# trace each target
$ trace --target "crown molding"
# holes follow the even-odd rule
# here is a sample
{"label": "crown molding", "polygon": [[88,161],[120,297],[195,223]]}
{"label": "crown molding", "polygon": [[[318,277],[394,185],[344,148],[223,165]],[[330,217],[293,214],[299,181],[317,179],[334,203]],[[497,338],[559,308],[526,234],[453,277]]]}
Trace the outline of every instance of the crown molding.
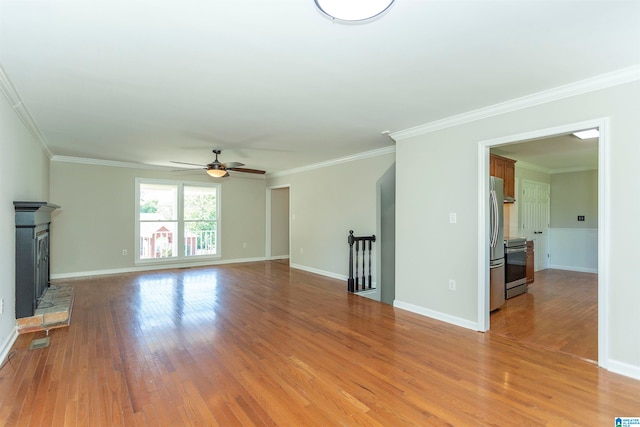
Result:
{"label": "crown molding", "polygon": [[368,151],[330,160],[309,165],[300,167],[278,172],[270,173],[267,174],[267,178],[272,178],[279,177],[313,170],[355,161],[378,156],[395,153],[397,148],[393,145],[377,149]]}
{"label": "crown molding", "polygon": [[14,86],[5,72],[2,66],[0,64],[0,89],[7,99],[12,108],[21,120],[27,129],[36,140],[40,143],[43,150],[50,159],[53,157],[52,153],[44,136],[35,122],[28,109],[23,102]]}
{"label": "crown molding", "polygon": [[547,174],[551,174],[552,172],[550,169],[534,164],[519,160],[516,161],[515,167],[534,171],[543,173]]}
{"label": "crown molding", "polygon": [[583,166],[579,167],[575,167],[555,169],[550,169],[534,164],[518,160],[516,164],[516,168],[520,168],[534,171],[544,173],[550,175],[562,173],[568,173],[589,171],[594,170],[598,170],[598,167],[585,167]]}
{"label": "crown molding", "polygon": [[[154,165],[139,163],[105,160],[99,159],[53,155],[51,159],[52,162],[58,162],[82,164],[87,165],[112,167],[164,171],[172,171],[177,168],[174,166],[168,166]],[[266,180],[265,175],[251,174],[232,171],[228,171],[231,176],[249,179],[257,179]]]}
{"label": "crown molding", "polygon": [[390,137],[397,141],[460,125],[471,122],[523,109],[550,102],[599,90],[635,81],[640,80],[640,64],[629,67],[594,77],[582,80],[508,101],[485,107],[397,132],[391,133]]}
{"label": "crown molding", "polygon": [[572,173],[589,171],[598,170],[598,169],[597,165],[596,167],[579,167],[567,168],[555,169],[551,170],[550,174]]}
{"label": "crown molding", "polygon": [[105,160],[88,158],[54,155],[50,160],[57,162],[73,163],[89,165],[104,166],[124,168],[144,169],[153,170],[167,170],[176,169],[168,166],[161,166],[138,163],[117,161]]}

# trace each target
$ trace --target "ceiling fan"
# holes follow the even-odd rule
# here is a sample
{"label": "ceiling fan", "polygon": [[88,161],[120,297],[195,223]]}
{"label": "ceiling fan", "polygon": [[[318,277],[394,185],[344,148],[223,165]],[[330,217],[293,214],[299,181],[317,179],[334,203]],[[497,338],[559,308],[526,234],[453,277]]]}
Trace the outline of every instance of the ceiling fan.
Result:
{"label": "ceiling fan", "polygon": [[229,175],[228,170],[239,172],[258,174],[265,174],[266,172],[262,170],[243,168],[244,164],[237,162],[233,162],[221,163],[218,159],[218,155],[222,153],[220,149],[215,149],[211,151],[215,154],[215,160],[211,163],[204,165],[175,161],[172,161],[172,163],[188,165],[194,166],[198,166],[206,170],[209,175],[216,178],[228,177]]}

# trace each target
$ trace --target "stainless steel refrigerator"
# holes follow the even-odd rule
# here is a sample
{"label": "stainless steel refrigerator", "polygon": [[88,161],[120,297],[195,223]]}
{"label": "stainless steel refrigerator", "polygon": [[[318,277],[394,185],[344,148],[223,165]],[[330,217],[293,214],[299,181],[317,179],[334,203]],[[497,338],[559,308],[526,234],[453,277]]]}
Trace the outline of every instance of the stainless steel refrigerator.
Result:
{"label": "stainless steel refrigerator", "polygon": [[490,181],[489,204],[490,236],[489,240],[490,246],[490,310],[492,311],[502,306],[505,301],[505,268],[503,214],[504,192],[503,193],[504,184],[502,179],[491,176]]}

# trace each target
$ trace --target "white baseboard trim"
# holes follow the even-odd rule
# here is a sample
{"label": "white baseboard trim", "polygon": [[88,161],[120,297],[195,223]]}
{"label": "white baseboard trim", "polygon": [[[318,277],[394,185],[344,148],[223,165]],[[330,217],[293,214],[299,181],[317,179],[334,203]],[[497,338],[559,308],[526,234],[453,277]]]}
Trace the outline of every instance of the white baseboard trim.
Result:
{"label": "white baseboard trim", "polygon": [[610,359],[607,365],[608,365],[606,369],[611,372],[615,373],[635,379],[640,380],[640,366],[630,364]]}
{"label": "white baseboard trim", "polygon": [[183,268],[209,266],[227,264],[265,261],[265,257],[258,257],[256,258],[250,258],[223,260],[197,262],[166,264],[150,264],[141,266],[126,268],[89,271],[55,274],[51,274],[51,280],[72,278],[126,273],[148,271]]}
{"label": "white baseboard trim", "polygon": [[271,255],[270,260],[277,260],[288,259],[291,257],[288,255],[282,255],[278,256],[272,256]]}
{"label": "white baseboard trim", "polygon": [[412,304],[404,302],[398,300],[394,300],[394,307],[402,309],[434,319],[476,331],[480,330],[477,322],[471,321],[432,310]]}
{"label": "white baseboard trim", "polygon": [[[335,273],[322,270],[306,266],[298,264],[291,263],[289,267],[309,272],[336,279],[341,280],[347,281],[348,276],[342,275]],[[345,284],[345,290],[346,288],[346,282]]]}
{"label": "white baseboard trim", "polygon": [[18,336],[18,332],[17,327],[14,327],[13,332],[9,334],[2,344],[0,348],[0,365],[5,361],[10,351]]}
{"label": "white baseboard trim", "polygon": [[556,269],[570,271],[589,273],[598,273],[598,269],[583,268],[570,266],[556,265],[549,265],[550,270],[551,269]]}

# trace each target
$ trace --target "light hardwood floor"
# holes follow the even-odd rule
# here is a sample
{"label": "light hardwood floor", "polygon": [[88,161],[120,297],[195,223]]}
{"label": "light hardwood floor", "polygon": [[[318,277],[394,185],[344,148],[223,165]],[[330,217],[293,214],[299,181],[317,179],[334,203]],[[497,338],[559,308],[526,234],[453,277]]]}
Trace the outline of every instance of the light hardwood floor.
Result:
{"label": "light hardwood floor", "polygon": [[534,284],[529,285],[528,293],[507,300],[504,307],[491,313],[490,324],[491,333],[499,334],[526,344],[562,352],[594,362],[598,359],[598,274],[548,269],[536,272]]}
{"label": "light hardwood floor", "polygon": [[30,340],[43,334],[20,335],[14,347],[18,354],[0,372],[0,423],[9,426],[72,425],[85,426],[178,426],[186,425],[355,426],[486,426],[562,425],[611,426],[615,416],[640,416],[640,382],[614,374],[576,358],[521,343],[495,334],[484,334],[456,327],[347,293],[345,283],[293,269],[279,262],[252,263],[74,280],[75,304],[70,327],[51,331],[51,347],[27,351]]}

